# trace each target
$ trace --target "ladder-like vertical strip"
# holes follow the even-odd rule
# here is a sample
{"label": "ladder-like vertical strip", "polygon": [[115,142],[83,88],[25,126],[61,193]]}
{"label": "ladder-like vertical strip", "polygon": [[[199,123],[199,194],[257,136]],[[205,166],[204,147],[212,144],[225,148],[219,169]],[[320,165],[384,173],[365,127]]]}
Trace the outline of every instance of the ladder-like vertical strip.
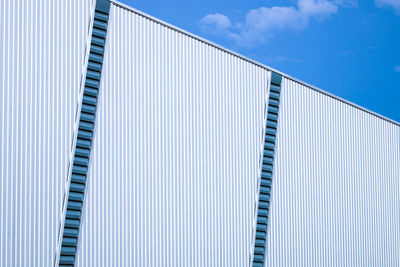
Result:
{"label": "ladder-like vertical strip", "polygon": [[264,266],[265,262],[268,223],[270,202],[274,164],[275,145],[278,121],[282,76],[272,71],[271,76],[271,80],[269,92],[267,114],[264,137],[264,147],[261,168],[261,174],[259,188],[256,223],[254,246],[252,261],[254,267],[260,267]]}
{"label": "ladder-like vertical strip", "polygon": [[82,219],[82,216],[90,157],[92,147],[99,89],[100,85],[101,76],[109,16],[110,2],[106,0],[97,0],[95,8],[94,18],[92,26],[90,48],[83,93],[80,109],[80,113],[78,117],[79,123],[74,150],[74,154],[70,176],[69,189],[65,197],[66,206],[65,213],[63,217],[64,221],[61,231],[62,235],[60,238],[61,242],[56,261],[56,265],[63,266],[74,266],[75,262]]}

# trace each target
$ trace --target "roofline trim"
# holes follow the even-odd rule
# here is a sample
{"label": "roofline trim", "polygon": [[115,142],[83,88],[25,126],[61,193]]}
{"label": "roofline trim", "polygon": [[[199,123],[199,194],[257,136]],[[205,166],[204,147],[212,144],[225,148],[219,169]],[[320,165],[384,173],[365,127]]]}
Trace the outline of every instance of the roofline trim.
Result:
{"label": "roofline trim", "polygon": [[215,43],[178,27],[136,9],[132,7],[122,3],[115,0],[109,0],[110,2],[119,7],[128,10],[146,18],[164,26],[173,30],[181,33],[190,37],[214,47],[239,58],[265,69],[269,71],[272,71],[277,73],[288,79],[310,88],[316,91],[326,95],[356,108],[360,110],[387,121],[395,125],[400,127],[400,123],[394,120],[377,113],[359,105],[335,95],[292,76],[284,73],[271,67],[240,54],[222,46]]}

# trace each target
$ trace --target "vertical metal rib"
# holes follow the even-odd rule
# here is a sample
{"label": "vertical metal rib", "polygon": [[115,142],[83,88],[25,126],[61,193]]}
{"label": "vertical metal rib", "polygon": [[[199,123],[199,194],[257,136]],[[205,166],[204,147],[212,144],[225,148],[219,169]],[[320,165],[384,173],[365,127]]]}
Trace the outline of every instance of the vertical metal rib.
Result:
{"label": "vertical metal rib", "polygon": [[271,80],[269,92],[267,113],[264,137],[264,147],[262,159],[258,201],[256,222],[255,237],[253,246],[252,265],[259,267],[264,266],[265,260],[268,219],[272,184],[274,157],[276,135],[278,120],[281,86],[282,76],[272,71],[271,76]]}
{"label": "vertical metal rib", "polygon": [[72,170],[69,171],[69,186],[67,192],[65,193],[63,223],[61,223],[60,233],[61,233],[55,264],[59,266],[74,266],[75,262],[81,225],[85,194],[86,180],[89,166],[90,156],[93,140],[96,112],[103,60],[109,15],[110,3],[106,0],[97,0],[92,27],[90,48],[88,62],[86,68],[86,74],[81,104],[78,116],[77,115],[78,125],[74,147],[74,155],[72,163]]}

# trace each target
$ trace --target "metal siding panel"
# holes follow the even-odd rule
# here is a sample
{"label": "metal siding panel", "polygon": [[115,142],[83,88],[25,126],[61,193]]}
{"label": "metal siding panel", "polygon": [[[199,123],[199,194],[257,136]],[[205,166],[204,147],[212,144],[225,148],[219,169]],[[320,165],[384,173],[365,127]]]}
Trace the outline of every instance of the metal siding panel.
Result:
{"label": "metal siding panel", "polygon": [[110,13],[109,32],[105,53],[102,83],[100,87],[96,130],[92,154],[93,160],[89,171],[86,214],[82,227],[82,241],[76,264],[83,266],[118,266],[123,265],[146,266],[242,266],[248,264],[253,227],[252,223],[254,208],[260,149],[259,143],[262,138],[264,98],[267,85],[267,71],[243,60],[122,8],[112,5]]}
{"label": "metal siding panel", "polygon": [[[251,252],[250,265],[255,266],[263,266],[265,262],[265,256],[267,232],[269,213],[271,189],[273,173],[274,156],[276,135],[271,132],[275,132],[277,126],[280,94],[282,76],[274,72],[271,72],[270,83],[268,90],[269,92],[264,105],[264,124],[263,139],[261,143],[263,147],[260,152],[259,171],[259,176],[257,188],[257,199],[255,216],[253,221],[254,229],[251,247]],[[269,108],[271,105],[276,106],[276,111],[274,110],[272,114]],[[272,86],[273,91],[270,90]]]}
{"label": "metal siding panel", "polygon": [[[66,189],[64,193],[63,212],[61,218],[60,228],[55,261],[55,265],[71,264],[75,264],[76,255],[69,250],[72,246],[75,252],[79,242],[80,225],[81,217],[77,217],[77,224],[66,224],[70,212],[79,211],[80,215],[84,214],[84,203],[86,178],[89,167],[90,152],[93,134],[96,109],[96,105],[92,106],[92,110],[87,113],[83,112],[89,108],[86,102],[82,109],[79,105],[75,123],[80,127],[75,128],[73,144],[71,152],[74,156],[70,166],[72,166],[72,173],[69,169],[68,178],[75,176],[73,183],[68,179]],[[84,71],[82,75],[84,87],[80,89],[81,92],[79,104],[81,104],[84,95],[97,96],[100,83],[104,46],[99,46],[101,49],[101,54],[97,54],[99,61],[92,57],[93,53],[92,44],[91,40],[93,36],[100,18],[102,28],[97,30],[97,35],[101,34],[105,38],[107,34],[108,11],[111,3],[106,0],[97,0],[94,12],[91,17],[90,29],[88,32],[87,44],[88,46],[86,50],[88,52],[85,57]],[[101,64],[99,70],[86,72],[87,68],[92,68],[89,63],[94,60]],[[79,147],[83,141],[87,141],[88,146],[84,145],[87,151],[87,155],[82,157]],[[84,178],[77,181],[75,177],[77,174]],[[98,77],[95,80],[88,77],[94,74]],[[75,239],[75,242],[65,242],[65,239],[70,240]]]}
{"label": "metal siding panel", "polygon": [[194,34],[186,31],[178,27],[161,20],[127,5],[122,3],[115,0],[110,0],[113,4],[122,8],[128,10],[137,14],[143,16],[156,23],[183,34],[197,41],[202,42],[214,48],[219,49],[237,58],[253,64],[253,65],[265,70],[276,72],[286,78],[299,83],[323,94],[334,98],[340,101],[362,110],[370,114],[392,123],[396,125],[400,126],[400,122],[397,122],[382,115],[374,112],[358,105],[347,100],[341,98],[330,93],[298,79],[287,74],[281,72],[266,65],[226,48]]}
{"label": "metal siding panel", "polygon": [[399,266],[400,236],[399,226],[400,222],[400,127],[345,103],[293,81],[284,78],[283,83],[276,149],[276,158],[272,190],[271,213],[268,235],[266,266]]}
{"label": "metal siding panel", "polygon": [[0,2],[0,128],[0,252],[0,266],[49,266],[53,265],[60,220],[63,193],[70,159],[71,143],[86,43],[86,32],[90,15],[90,1],[2,1]]}

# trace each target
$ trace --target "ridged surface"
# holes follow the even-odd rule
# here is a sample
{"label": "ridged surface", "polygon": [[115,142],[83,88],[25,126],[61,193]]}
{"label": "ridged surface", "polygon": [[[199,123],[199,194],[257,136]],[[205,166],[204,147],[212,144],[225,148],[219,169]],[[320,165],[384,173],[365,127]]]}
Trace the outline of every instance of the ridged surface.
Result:
{"label": "ridged surface", "polygon": [[0,266],[53,266],[61,212],[62,198],[67,174],[77,102],[87,37],[87,32],[90,15],[90,1],[9,1],[5,0],[0,2],[0,152]]}
{"label": "ridged surface", "polygon": [[282,89],[275,164],[268,236],[266,266],[400,266],[400,193],[400,127],[325,95],[284,78]]}
{"label": "ridged surface", "polygon": [[100,90],[95,138],[92,154],[93,159],[88,178],[88,187],[82,232],[82,241],[78,255],[78,266],[248,266],[253,226],[255,196],[262,136],[264,99],[267,86],[267,71],[252,64],[119,7],[112,6],[104,61],[103,78]]}
{"label": "ridged surface", "polygon": [[276,141],[279,112],[279,107],[281,88],[281,84],[282,76],[274,72],[271,72],[271,82],[269,86],[268,98],[266,102],[265,119],[263,147],[261,156],[262,158],[259,181],[258,190],[255,219],[254,236],[252,247],[252,257],[251,259],[253,267],[264,266],[265,260],[265,251],[267,235],[269,214],[272,184],[275,154],[275,145]]}
{"label": "ridged surface", "polygon": [[78,125],[73,147],[73,151],[74,156],[71,162],[72,170],[69,171],[68,188],[65,192],[64,201],[64,206],[60,228],[60,234],[58,246],[61,250],[57,252],[57,257],[56,262],[61,266],[71,266],[75,264],[77,249],[79,242],[82,214],[84,212],[87,175],[89,167],[91,150],[94,136],[98,93],[101,80],[101,74],[107,33],[110,3],[106,0],[96,0],[94,16],[91,25],[92,30],[89,31],[90,39],[90,51],[87,55],[88,59],[85,63],[86,72],[83,92],[79,104],[77,119]]}
{"label": "ridged surface", "polygon": [[[263,124],[263,109],[267,77],[266,69],[176,30],[114,6],[112,10],[112,40],[106,47],[106,76],[101,89],[98,126],[95,136],[94,156],[89,175],[88,198],[78,263],[87,266],[248,266],[250,253]],[[284,80],[276,153],[275,172],[267,253],[267,266],[399,266],[400,236],[399,232],[400,216],[400,127],[324,94],[289,80]],[[4,1],[0,4],[0,266],[53,266],[64,192],[70,156],[88,30],[90,1]]]}

